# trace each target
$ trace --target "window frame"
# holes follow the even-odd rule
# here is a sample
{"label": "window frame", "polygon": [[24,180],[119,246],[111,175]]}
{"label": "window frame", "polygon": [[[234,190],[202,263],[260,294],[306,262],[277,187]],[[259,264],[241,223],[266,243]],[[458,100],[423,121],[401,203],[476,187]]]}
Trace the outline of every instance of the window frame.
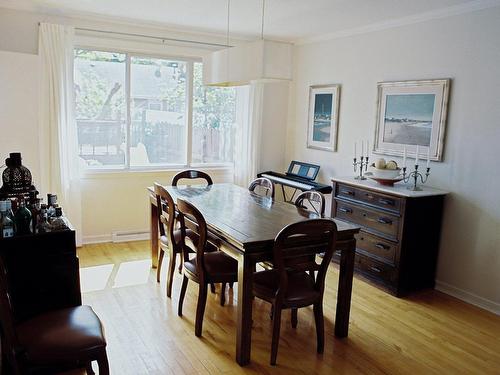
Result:
{"label": "window frame", "polygon": [[[126,172],[147,172],[170,171],[180,170],[188,168],[209,169],[234,169],[234,162],[202,163],[192,163],[192,145],[193,125],[194,63],[203,63],[201,56],[196,57],[192,56],[190,57],[169,53],[134,51],[134,49],[115,48],[89,45],[85,43],[75,43],[73,50],[81,49],[92,51],[112,53],[119,53],[125,55],[125,87],[126,107],[125,162],[122,168],[116,166],[93,168],[86,165],[83,169],[84,175]],[[130,142],[132,121],[131,116],[131,61],[133,57],[169,60],[187,63],[186,95],[186,106],[185,163],[179,163],[157,164],[150,166],[130,166]],[[77,102],[73,100],[73,106]]]}

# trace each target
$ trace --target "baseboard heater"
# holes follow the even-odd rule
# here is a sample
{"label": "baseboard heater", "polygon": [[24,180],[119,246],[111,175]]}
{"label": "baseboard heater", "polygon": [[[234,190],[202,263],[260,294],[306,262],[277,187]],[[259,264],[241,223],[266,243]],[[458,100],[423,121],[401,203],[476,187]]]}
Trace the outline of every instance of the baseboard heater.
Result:
{"label": "baseboard heater", "polygon": [[117,232],[112,232],[112,243],[127,242],[132,241],[147,240],[151,237],[149,231],[115,231]]}

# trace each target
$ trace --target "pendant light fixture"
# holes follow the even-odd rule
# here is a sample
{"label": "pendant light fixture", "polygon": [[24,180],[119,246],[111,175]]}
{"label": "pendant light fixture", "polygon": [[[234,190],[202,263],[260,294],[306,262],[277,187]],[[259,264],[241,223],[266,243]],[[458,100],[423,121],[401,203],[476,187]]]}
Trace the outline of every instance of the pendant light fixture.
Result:
{"label": "pendant light fixture", "polygon": [[[203,84],[211,86],[219,86],[223,87],[247,85],[252,81],[257,81],[292,80],[292,45],[289,43],[273,41],[264,39],[265,0],[262,0],[261,39],[256,41],[242,44],[235,47],[231,47],[211,53],[203,58]],[[229,43],[230,0],[227,1],[227,32],[226,34],[227,46]]]}

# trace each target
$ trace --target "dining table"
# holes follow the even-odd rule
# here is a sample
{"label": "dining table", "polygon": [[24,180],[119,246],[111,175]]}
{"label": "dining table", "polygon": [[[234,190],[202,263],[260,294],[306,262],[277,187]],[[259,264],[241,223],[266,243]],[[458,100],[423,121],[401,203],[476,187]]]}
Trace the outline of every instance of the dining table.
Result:
{"label": "dining table", "polygon": [[[211,185],[164,186],[175,201],[182,199],[194,205],[204,216],[209,232],[219,240],[220,250],[235,259],[238,263],[237,323],[236,336],[236,360],[242,367],[250,362],[252,321],[252,277],[257,263],[272,260],[272,250],[275,237],[286,225],[311,218],[317,218],[318,214],[285,202],[278,201],[258,195],[234,184],[228,183],[219,183]],[[340,253],[339,275],[335,319],[335,336],[339,338],[347,337],[348,332],[356,242],[354,235],[360,231],[359,227],[338,219],[330,219],[335,221],[338,232],[335,252]],[[157,202],[153,187],[148,187],[151,216],[151,255],[153,268],[157,267],[158,257],[158,211]]]}

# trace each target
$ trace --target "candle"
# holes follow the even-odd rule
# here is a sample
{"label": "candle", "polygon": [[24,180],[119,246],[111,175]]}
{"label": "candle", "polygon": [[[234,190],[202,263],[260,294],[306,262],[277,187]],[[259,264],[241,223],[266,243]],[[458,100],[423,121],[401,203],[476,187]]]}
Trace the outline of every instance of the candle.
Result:
{"label": "candle", "polygon": [[363,158],[364,154],[363,156],[364,152],[364,141],[361,141],[361,158]]}
{"label": "candle", "polygon": [[417,144],[416,148],[415,157],[415,165],[418,166],[419,152],[419,147]]}
{"label": "candle", "polygon": [[369,140],[367,140],[366,142],[367,154],[367,158],[369,155]]}
{"label": "candle", "polygon": [[354,159],[356,159],[357,155],[357,142],[354,142]]}
{"label": "candle", "polygon": [[406,167],[406,163],[407,153],[406,145],[404,148],[403,157],[403,167]]}
{"label": "candle", "polygon": [[427,162],[426,167],[429,168],[430,164],[430,147],[429,145],[427,152]]}

